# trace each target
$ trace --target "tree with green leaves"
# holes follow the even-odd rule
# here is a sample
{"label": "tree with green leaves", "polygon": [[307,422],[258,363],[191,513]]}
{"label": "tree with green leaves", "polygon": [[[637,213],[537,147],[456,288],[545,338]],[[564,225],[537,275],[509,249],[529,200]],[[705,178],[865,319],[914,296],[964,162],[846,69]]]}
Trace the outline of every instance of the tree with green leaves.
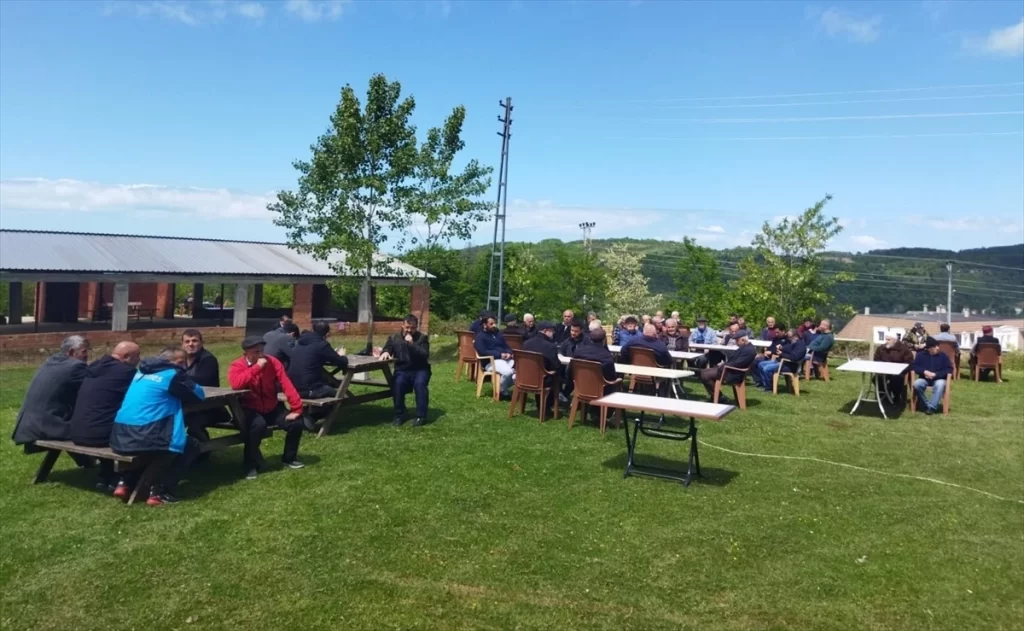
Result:
{"label": "tree with green leaves", "polygon": [[[278,192],[277,201],[267,207],[278,216],[274,222],[287,230],[289,246],[325,261],[342,277],[360,274],[367,289],[371,288],[374,275],[395,274],[394,259],[377,254],[387,247],[395,253],[402,253],[411,224],[418,217],[438,225],[437,240],[459,233],[475,220],[474,202],[465,202],[486,189],[487,170],[472,162],[460,177],[447,175],[455,155],[463,146],[459,137],[465,109],[455,108],[442,130],[430,130],[423,151],[417,148],[416,129],[410,120],[416,104],[413,96],[402,97],[399,81],[390,82],[382,73],[370,78],[364,105],[349,84],[344,87],[327,131],[311,146],[312,158],[293,162],[299,174],[297,190]],[[373,346],[373,311],[368,322],[367,348]]]}
{"label": "tree with green leaves", "polygon": [[677,290],[677,299],[673,304],[674,308],[679,311],[684,322],[694,322],[697,317],[703,316],[716,323],[725,321],[733,307],[731,293],[727,283],[723,278],[719,264],[711,249],[698,245],[691,237],[684,237],[682,254],[675,267],[675,279]]}
{"label": "tree with green leaves", "polygon": [[559,242],[548,260],[544,261],[534,273],[535,287],[532,298],[528,307],[531,312],[544,318],[558,320],[565,309],[572,309],[578,314],[585,310],[599,310],[603,308],[608,284],[607,274],[598,256],[579,247],[563,244]]}
{"label": "tree with green leaves", "polygon": [[843,272],[828,276],[822,273],[823,257],[828,242],[843,230],[836,217],[826,217],[823,210],[832,197],[828,195],[794,219],[784,219],[774,226],[766,221],[753,241],[754,252],[740,263],[741,279],[735,283],[739,299],[748,315],[760,318],[770,315],[791,325],[804,317],[814,317],[818,311],[832,307],[831,289],[836,282],[853,280],[853,275]]}
{"label": "tree with green leaves", "polygon": [[606,294],[606,304],[611,320],[616,319],[623,314],[643,314],[657,310],[663,302],[663,295],[651,295],[648,286],[648,280],[642,270],[644,255],[634,251],[625,245],[617,244],[611,246],[603,255],[602,260],[608,276],[608,284]]}

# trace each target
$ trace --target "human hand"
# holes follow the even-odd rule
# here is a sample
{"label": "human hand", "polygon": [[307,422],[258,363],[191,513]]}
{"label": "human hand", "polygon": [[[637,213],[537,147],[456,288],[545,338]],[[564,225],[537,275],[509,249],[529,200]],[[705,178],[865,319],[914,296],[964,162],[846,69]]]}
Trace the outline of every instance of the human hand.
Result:
{"label": "human hand", "polygon": [[511,358],[511,354],[507,353],[502,353],[500,356],[502,360],[507,360]]}
{"label": "human hand", "polygon": [[391,359],[391,357],[390,353],[386,352],[382,352],[380,356],[379,355],[379,359],[383,361],[387,361]]}
{"label": "human hand", "polygon": [[301,413],[297,412],[290,412],[285,418],[286,421],[293,421],[299,418]]}
{"label": "human hand", "polygon": [[258,367],[263,368],[268,362],[267,358],[265,357],[261,357],[257,360],[256,364]]}
{"label": "human hand", "polygon": [[411,334],[408,334],[404,336],[404,340],[408,343],[412,343],[413,341]]}
{"label": "human hand", "polygon": [[925,370],[924,375],[927,379],[934,379],[935,375],[935,373],[930,371],[926,371]]}

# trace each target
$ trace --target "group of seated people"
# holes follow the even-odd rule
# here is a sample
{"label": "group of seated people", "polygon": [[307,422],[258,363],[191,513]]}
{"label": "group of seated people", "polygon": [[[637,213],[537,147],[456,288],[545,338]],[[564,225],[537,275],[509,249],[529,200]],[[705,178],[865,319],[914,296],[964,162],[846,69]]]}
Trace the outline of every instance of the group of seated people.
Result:
{"label": "group of seated people", "polygon": [[[672,367],[674,363],[670,351],[690,351],[690,344],[711,344],[737,347],[734,351],[709,350],[688,363],[700,371],[700,379],[711,398],[715,384],[727,367],[735,369],[728,372],[722,381],[728,385],[740,383],[749,368],[756,384],[770,390],[772,373],[781,370],[798,370],[804,361],[824,362],[835,340],[828,319],[815,323],[809,318],[798,328],[788,331],[772,317],[767,318],[759,338],[773,343],[761,353],[750,343],[754,335],[742,316],[732,315],[726,327],[720,333],[709,327],[707,318],[697,317],[694,329],[680,323],[679,313],[674,311],[668,319],[660,310],[653,316],[623,315],[612,331],[612,344],[620,346],[619,362],[631,363],[630,348],[639,347],[651,349],[659,366]],[[475,333],[474,346],[478,357],[490,359],[484,369],[492,368],[500,376],[499,393],[503,400],[510,399],[515,380],[515,365],[512,351],[504,336],[511,333],[524,339],[522,350],[541,353],[545,358],[545,369],[561,377],[560,400],[567,401],[573,386],[566,367],[559,361],[558,355],[602,363],[607,380],[615,381],[614,356],[607,348],[607,335],[595,313],[588,313],[588,323],[576,318],[573,310],[565,310],[560,323],[538,322],[532,314],[524,314],[521,326],[515,314],[505,315],[505,331],[499,331],[497,316],[483,310],[469,328]],[[720,394],[719,402],[729,402]]]}
{"label": "group of seated people", "polygon": [[[118,343],[109,354],[89,363],[90,342],[77,334],[64,339],[60,351],[47,359],[32,378],[16,421],[13,440],[30,452],[39,450],[32,443],[41,440],[71,441],[86,447],[108,447],[117,454],[151,456],[169,454],[175,456],[149,491],[148,505],[175,503],[178,483],[200,455],[210,427],[232,425],[240,430],[244,444],[242,462],[246,479],[254,479],[266,468],[260,446],[269,426],[285,431],[282,465],[293,470],[305,467],[297,456],[304,429],[315,430],[317,411],[303,407],[303,400],[337,396],[337,386],[324,367],[346,370],[349,361],[328,345],[329,325],[320,321],[302,335],[291,321],[284,317],[276,329],[265,336],[247,336],[241,344],[242,353],[228,367],[227,380],[231,390],[246,390],[239,398],[243,418],[233,418],[224,407],[188,412],[188,408],[205,400],[204,387],[221,387],[218,358],[204,348],[202,333],[197,329],[184,330],[180,346],[166,347],[157,356],[143,359],[138,345],[130,340]],[[405,397],[411,389],[416,393],[416,425],[422,425],[427,415],[429,371],[429,338],[417,330],[417,318],[406,316],[402,330],[389,337],[380,358],[394,361],[394,399],[397,425],[405,421]],[[115,476],[113,461],[100,459],[97,489],[126,500],[138,480],[137,471]],[[70,454],[81,467],[95,466],[93,458]]]}

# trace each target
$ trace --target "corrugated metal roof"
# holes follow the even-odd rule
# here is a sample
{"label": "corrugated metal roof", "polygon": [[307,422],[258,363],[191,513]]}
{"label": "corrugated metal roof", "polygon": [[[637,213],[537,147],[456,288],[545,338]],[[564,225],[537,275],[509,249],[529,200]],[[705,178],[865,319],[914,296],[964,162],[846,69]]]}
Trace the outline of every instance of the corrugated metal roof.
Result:
{"label": "corrugated metal roof", "polygon": [[[280,243],[250,242],[146,236],[11,230],[0,230],[0,271],[136,273],[233,276],[286,277],[301,276],[331,278],[339,276],[328,263],[295,251]],[[380,275],[376,278],[432,278],[423,271],[388,257],[379,256],[379,260],[389,260],[395,273]],[[344,256],[332,259],[343,263]]]}

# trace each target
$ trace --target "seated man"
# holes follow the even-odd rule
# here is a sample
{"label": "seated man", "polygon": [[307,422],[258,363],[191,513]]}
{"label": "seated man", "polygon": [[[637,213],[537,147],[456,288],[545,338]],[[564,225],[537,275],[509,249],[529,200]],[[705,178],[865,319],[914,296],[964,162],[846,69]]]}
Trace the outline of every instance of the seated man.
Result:
{"label": "seated man", "polygon": [[813,363],[823,364],[827,361],[828,355],[835,341],[834,335],[831,330],[831,322],[827,319],[823,319],[818,325],[817,332],[809,342],[805,342],[807,347],[807,360]]}
{"label": "seated man", "polygon": [[798,327],[798,331],[802,339],[807,343],[808,341],[804,335],[815,330],[813,322],[813,318],[807,317],[803,319],[802,324]]}
{"label": "seated man", "polygon": [[[39,451],[27,444],[39,440],[70,440],[70,420],[80,388],[88,373],[87,366],[89,344],[83,336],[73,335],[64,339],[59,352],[46,359],[37,371],[29,385],[17,418],[12,438],[16,445],[25,445],[26,453]],[[79,466],[87,467],[95,464],[94,459],[77,454],[69,454]]]}
{"label": "seated man", "polygon": [[664,343],[669,351],[680,351],[685,352],[689,350],[689,338],[680,331],[677,320],[670,318],[665,320],[663,329],[660,336],[661,341]]}
{"label": "seated man", "polygon": [[564,368],[559,359],[558,347],[554,340],[555,324],[547,321],[542,321],[536,325],[538,333],[524,343],[523,350],[540,354],[544,357],[544,370],[550,372],[554,372],[554,379],[549,376],[545,376],[545,385],[551,385],[553,381],[559,384],[564,380]]}
{"label": "seated man", "polygon": [[[785,372],[799,372],[800,366],[806,357],[807,349],[797,330],[793,329],[789,332],[788,339],[779,346],[776,353],[769,359],[759,363],[760,376],[755,376],[755,382],[764,390],[771,391],[774,374],[781,371],[785,368]],[[783,360],[794,363],[782,364]]]}
{"label": "seated man", "polygon": [[428,411],[429,395],[428,387],[431,375],[431,370],[429,362],[430,349],[428,336],[418,331],[418,319],[410,313],[404,318],[402,331],[389,337],[383,348],[380,356],[381,360],[394,359],[394,385],[393,396],[395,415],[392,425],[396,427],[400,426],[407,420],[406,395],[411,391],[415,392],[416,416],[412,426],[419,427],[425,423]]}
{"label": "seated man", "polygon": [[678,311],[672,311],[670,317],[678,322],[680,322],[681,321],[680,316],[680,312]]}
{"label": "seated man", "polygon": [[583,331],[583,323],[578,320],[573,320],[569,326],[567,336],[560,344],[558,348],[558,353],[568,357],[573,357],[578,346],[585,343]]}
{"label": "seated man", "polygon": [[[202,387],[191,380],[185,372],[186,354],[182,348],[168,347],[156,357],[142,360],[114,421],[110,437],[110,446],[113,451],[123,454],[151,454],[155,452],[168,452],[176,455],[173,462],[163,471],[161,483],[151,487],[147,504],[154,506],[177,501],[176,486],[200,451],[200,442],[186,433],[182,406],[202,401],[205,397]],[[120,497],[126,497],[129,491],[126,487],[115,492]]]}
{"label": "seated man", "polygon": [[[729,346],[735,346],[737,345],[735,341],[740,335],[740,331],[738,322],[733,322],[728,325],[727,329],[721,332],[717,340],[718,344]],[[743,336],[749,338],[749,333],[743,333]]]}
{"label": "seated man", "polygon": [[[136,367],[140,361],[140,348],[135,342],[125,341],[116,345],[110,355],[106,355],[91,363],[87,369],[87,374],[79,391],[70,420],[70,439],[76,444],[93,447],[108,447],[115,417],[136,374]],[[100,473],[96,488],[106,492],[114,492],[116,481],[113,460],[100,460]]]}
{"label": "seated man", "polygon": [[493,365],[495,371],[500,377],[500,397],[506,400],[510,398],[514,379],[514,362],[511,350],[503,336],[498,330],[496,321],[493,316],[489,316],[486,323],[484,330],[477,334],[474,343],[475,350],[480,357],[486,357],[491,359],[490,364],[484,366],[485,371],[489,365]]}
{"label": "seated man", "polygon": [[776,337],[776,321],[774,317],[770,316],[765,319],[765,327],[760,331],[759,340],[772,342]]}
{"label": "seated man", "polygon": [[915,322],[914,326],[904,335],[903,342],[916,351],[924,350],[926,347],[926,343],[929,336],[922,322]]}
{"label": "seated man", "polygon": [[[607,381],[615,381],[618,377],[615,368],[615,357],[607,348],[605,331],[600,327],[589,331],[589,343],[578,345],[573,359],[597,362],[601,364],[603,377]],[[618,390],[618,384],[604,386],[604,394],[608,395]]]}
{"label": "seated man", "polygon": [[952,342],[959,350],[959,341],[957,337],[950,332],[950,325],[947,323],[940,323],[940,333],[934,336],[934,339],[939,342]]}
{"label": "seated man", "polygon": [[490,314],[487,310],[481,310],[478,314],[478,318],[470,325],[469,330],[475,334],[479,333],[485,328],[486,322]]}
{"label": "seated man", "polygon": [[[248,391],[240,400],[244,418],[238,421],[244,438],[243,465],[248,480],[256,479],[260,470],[264,468],[264,461],[259,447],[269,425],[279,427],[286,432],[282,462],[287,468],[300,469],[305,466],[296,458],[305,424],[300,420],[303,410],[301,397],[278,360],[263,354],[265,343],[258,335],[244,338],[242,345],[243,355],[229,365],[228,379],[231,389]],[[284,393],[289,408],[278,400],[278,390]]]}
{"label": "seated man", "polygon": [[525,339],[526,336],[524,328],[518,324],[517,315],[509,313],[503,318],[504,324],[503,335],[517,335]]}
{"label": "seated man", "polygon": [[263,339],[266,343],[264,350],[265,355],[274,357],[280,361],[287,371],[290,364],[291,353],[295,346],[299,333],[299,327],[290,321],[278,328],[264,335]]}
{"label": "seated man", "polygon": [[[708,393],[709,399],[713,398],[714,385],[727,366],[741,370],[745,370],[751,366],[756,354],[755,347],[751,345],[746,337],[736,338],[737,350],[733,352],[724,363],[712,368],[703,369],[700,373],[700,379]],[[724,378],[724,383],[728,385],[741,383],[745,376],[742,372],[730,371]],[[727,404],[732,402],[720,393],[719,403]]]}
{"label": "seated man", "polygon": [[[325,371],[325,366],[335,366],[340,372],[348,368],[348,359],[335,351],[327,341],[330,334],[330,325],[323,321],[313,322],[313,330],[301,334],[291,352],[291,358],[287,370],[287,377],[303,399],[319,399],[337,396],[337,384],[328,383],[329,378]],[[265,347],[261,352],[261,356],[266,356]]]}
{"label": "seated man", "polygon": [[[982,326],[982,335],[977,338],[974,345],[971,350],[969,360],[969,365],[973,379],[974,368],[977,362],[977,352],[978,344],[994,344],[998,347],[998,351],[1001,356],[1001,344],[998,338],[993,335],[993,327],[988,325]],[[980,377],[985,378],[987,373],[991,370],[985,369],[980,372]]]}
{"label": "seated man", "polygon": [[774,324],[773,337],[770,341],[770,345],[755,357],[750,373],[753,381],[756,386],[762,389],[771,389],[771,382],[765,383],[761,367],[762,363],[770,361],[777,360],[781,357],[782,347],[789,342],[789,338],[788,333],[783,324]]}
{"label": "seated man", "polygon": [[538,333],[536,326],[535,319],[533,315],[527,312],[523,317],[522,331],[524,342]]}
{"label": "seated man", "polygon": [[[182,348],[186,354],[185,373],[192,381],[200,386],[209,387],[220,387],[220,379],[219,360],[205,348],[201,332],[196,329],[186,329],[182,335]],[[231,422],[231,417],[225,408],[218,408],[189,413],[185,415],[185,422],[188,433],[202,443],[210,438],[207,429],[211,425]]]}
{"label": "seated man", "polygon": [[[895,333],[887,332],[885,336],[885,342],[875,350],[872,361],[883,362],[913,364],[915,357],[914,352],[906,345],[897,339]],[[876,388],[885,393],[890,402],[895,403],[906,396],[906,389],[904,385],[904,375],[876,375]]]}
{"label": "seated man", "polygon": [[[560,344],[570,337],[570,331],[572,324],[575,320],[574,311],[566,309],[562,315],[562,322],[556,326],[555,337],[555,343]],[[582,328],[582,321],[581,324],[581,330]]]}
{"label": "seated man", "polygon": [[[947,380],[954,368],[948,356],[939,350],[938,343],[932,337],[925,340],[925,350],[917,352],[912,368],[916,376],[913,387],[919,401],[925,404],[925,411],[927,415],[934,414],[941,406]],[[926,399],[926,391],[928,387],[932,387],[932,396],[930,400]]]}
{"label": "seated man", "polygon": [[632,315],[627,315],[622,320],[621,327],[618,331],[617,336],[613,338],[614,344],[624,346],[632,339],[643,336],[638,327],[638,321],[636,317]]}
{"label": "seated man", "polygon": [[631,353],[632,349],[639,347],[649,349],[654,351],[656,361],[659,366],[666,367],[672,367],[672,358],[665,343],[659,339],[656,328],[651,322],[645,325],[642,334],[629,339],[622,347],[620,354],[622,359],[627,362],[634,363]]}
{"label": "seated man", "polygon": [[741,334],[745,335],[749,339],[754,339],[754,335],[752,330],[748,327],[746,321],[744,317],[738,317],[737,324],[738,326],[736,334]]}
{"label": "seated man", "polygon": [[[691,332],[689,342],[692,347],[695,344],[718,344],[718,335],[715,330],[707,326],[707,317],[699,316],[696,321],[698,326]],[[711,365],[710,358],[720,359],[720,354],[710,356],[706,352],[705,355],[690,362],[695,368],[702,369]]]}

